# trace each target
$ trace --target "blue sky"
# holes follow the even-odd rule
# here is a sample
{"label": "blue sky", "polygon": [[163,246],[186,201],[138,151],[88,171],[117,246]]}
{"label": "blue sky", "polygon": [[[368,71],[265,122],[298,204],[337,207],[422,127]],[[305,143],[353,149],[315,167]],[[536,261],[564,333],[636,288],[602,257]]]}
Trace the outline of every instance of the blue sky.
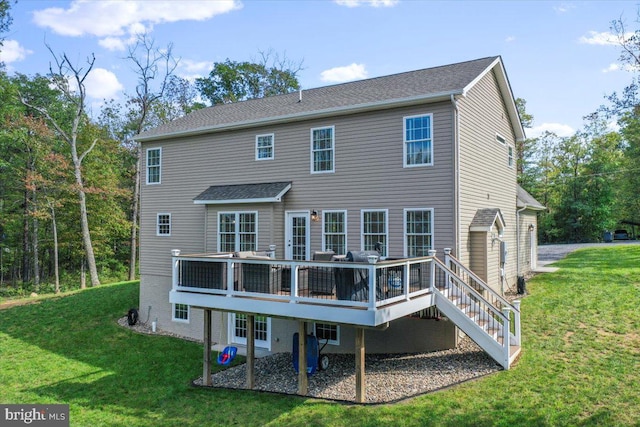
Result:
{"label": "blue sky", "polygon": [[21,0],[10,9],[14,20],[0,55],[10,73],[45,74],[52,59],[45,42],[58,54],[64,52],[80,67],[91,53],[96,55],[95,69],[86,85],[95,107],[105,98],[124,99],[124,93],[134,93],[135,78],[125,58],[127,46],[139,31],[147,31],[159,47],[172,43],[174,55],[181,59],[177,74],[191,78],[207,75],[213,63],[230,59],[240,61],[256,59],[261,51],[274,51],[295,62],[304,61],[299,77],[303,89],[498,55],[502,56],[514,95],[526,99],[528,112],[534,115],[534,128],[527,130],[527,136],[535,136],[543,130],[551,130],[562,136],[569,136],[583,125],[582,117],[593,112],[605,102],[604,95],[623,90],[633,76],[618,60],[621,50],[611,32],[611,21],[622,17],[630,31],[637,29],[638,4],[634,2],[598,1],[571,2],[539,1],[488,2],[484,1],[354,0],[278,1],[161,1],[157,0],[127,1],[55,1]]}

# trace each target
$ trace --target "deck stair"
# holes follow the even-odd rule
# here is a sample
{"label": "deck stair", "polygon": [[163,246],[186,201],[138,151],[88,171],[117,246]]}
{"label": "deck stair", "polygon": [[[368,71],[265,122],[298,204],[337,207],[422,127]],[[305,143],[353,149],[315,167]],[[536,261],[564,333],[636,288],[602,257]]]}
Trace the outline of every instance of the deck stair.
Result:
{"label": "deck stair", "polygon": [[434,289],[436,296],[436,305],[439,310],[452,321],[505,369],[509,368],[519,355],[521,350],[520,313],[520,302],[515,300],[512,304],[491,288],[482,280],[451,255],[450,250],[445,250],[445,264],[438,262],[441,271]]}

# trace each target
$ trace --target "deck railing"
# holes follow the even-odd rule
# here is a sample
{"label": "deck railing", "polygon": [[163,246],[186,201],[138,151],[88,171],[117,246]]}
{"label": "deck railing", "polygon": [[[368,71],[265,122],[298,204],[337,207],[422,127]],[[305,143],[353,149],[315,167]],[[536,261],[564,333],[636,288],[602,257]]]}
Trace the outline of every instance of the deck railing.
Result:
{"label": "deck railing", "polygon": [[363,263],[340,261],[295,261],[268,259],[235,258],[230,254],[212,254],[173,256],[173,290],[225,296],[265,298],[287,302],[299,302],[344,305],[374,309],[380,306],[412,298],[431,291],[435,283],[435,270],[433,266],[433,256],[372,263]]}

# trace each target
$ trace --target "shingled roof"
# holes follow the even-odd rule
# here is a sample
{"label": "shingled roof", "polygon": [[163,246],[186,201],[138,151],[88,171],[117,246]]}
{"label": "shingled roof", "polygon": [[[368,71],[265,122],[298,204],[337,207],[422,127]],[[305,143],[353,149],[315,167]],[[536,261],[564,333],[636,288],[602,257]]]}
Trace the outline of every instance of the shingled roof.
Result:
{"label": "shingled roof", "polygon": [[[453,95],[464,95],[471,86],[495,66],[499,64],[498,80],[502,88],[511,98],[506,104],[515,123],[519,127],[519,120],[511,91],[500,57],[488,57],[480,59],[448,65],[312,89],[281,95],[215,106],[202,109],[140,134],[135,138],[139,141],[149,141],[214,132],[220,130],[257,126],[327,116],[332,116],[414,103],[449,99]],[[521,129],[516,129],[516,133],[524,136]]]}
{"label": "shingled roof", "polygon": [[238,184],[232,185],[224,185],[212,186],[194,198],[194,204],[219,204],[242,203],[275,202],[279,202],[286,193],[290,190],[292,182],[274,182],[272,183]]}
{"label": "shingled roof", "polygon": [[526,208],[532,210],[544,210],[547,208],[539,202],[530,194],[519,185],[517,187],[517,197],[516,204],[517,208]]}
{"label": "shingled roof", "polygon": [[498,229],[501,231],[505,226],[505,222],[502,214],[499,208],[486,208],[484,209],[478,209],[475,214],[469,227],[470,231],[478,231],[489,232],[496,223],[498,224]]}

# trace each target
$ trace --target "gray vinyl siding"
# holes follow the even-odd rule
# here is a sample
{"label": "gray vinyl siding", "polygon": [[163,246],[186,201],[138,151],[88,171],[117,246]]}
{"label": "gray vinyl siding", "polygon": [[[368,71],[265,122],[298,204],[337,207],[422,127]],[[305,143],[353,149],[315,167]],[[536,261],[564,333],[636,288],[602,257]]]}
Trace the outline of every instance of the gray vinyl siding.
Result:
{"label": "gray vinyl siding", "polygon": [[[284,256],[284,211],[339,209],[347,210],[348,250],[359,250],[361,239],[360,209],[389,209],[389,256],[403,256],[403,208],[434,208],[434,244],[441,255],[442,248],[454,245],[453,178],[453,116],[451,103],[444,102],[317,120],[223,132],[162,142],[144,143],[143,148],[162,147],[162,185],[142,185],[140,274],[170,275],[170,250],[176,248],[188,254],[216,250],[218,211],[258,211],[259,223],[258,250],[264,249],[270,244],[277,244],[277,256]],[[201,206],[193,204],[193,198],[212,185],[271,182],[292,181],[292,187],[280,203],[273,203]],[[434,166],[403,168],[403,116],[433,113]],[[310,128],[335,125],[335,173],[310,174]],[[273,132],[275,139],[275,160],[255,162],[255,135]],[[168,238],[155,236],[155,221],[157,212],[172,213],[172,235]],[[322,249],[322,221],[311,223],[310,251]]]}
{"label": "gray vinyl siding", "polygon": [[[460,125],[460,254],[458,255],[462,262],[468,265],[471,255],[469,226],[477,210],[481,208],[500,208],[505,222],[504,239],[508,244],[509,251],[506,267],[506,280],[505,287],[515,284],[516,260],[515,210],[516,198],[516,167],[508,167],[508,147],[496,141],[496,132],[505,138],[508,145],[515,147],[515,136],[493,71],[484,76],[467,94],[459,99]],[[487,262],[487,282],[498,291],[501,287],[499,270],[495,253],[489,252]]]}

